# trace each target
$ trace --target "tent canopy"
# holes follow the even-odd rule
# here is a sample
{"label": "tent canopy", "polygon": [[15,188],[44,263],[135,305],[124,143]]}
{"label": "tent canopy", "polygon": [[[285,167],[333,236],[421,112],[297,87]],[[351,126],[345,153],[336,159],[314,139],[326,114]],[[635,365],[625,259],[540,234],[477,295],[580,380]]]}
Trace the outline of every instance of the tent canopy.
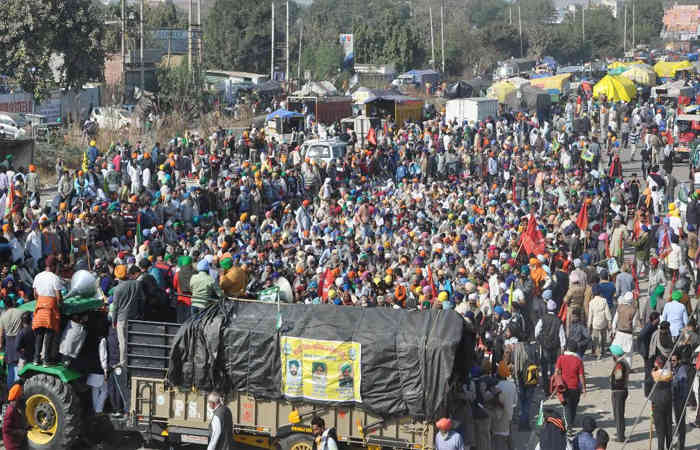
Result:
{"label": "tent canopy", "polygon": [[285,109],[279,109],[271,113],[266,116],[266,120],[271,120],[276,118],[280,118],[285,119],[289,118],[304,117],[304,115],[300,113],[294,111],[290,111]]}
{"label": "tent canopy", "polygon": [[547,91],[552,90],[556,90],[560,93],[568,90],[568,86],[572,73],[564,73],[562,74],[556,75],[543,78],[531,79],[531,85],[545,90]]}
{"label": "tent canopy", "polygon": [[508,103],[509,98],[517,96],[517,87],[512,83],[508,81],[502,81],[492,85],[487,91],[487,96],[489,97],[498,99],[499,103]]}
{"label": "tent canopy", "polygon": [[661,78],[671,78],[675,77],[677,71],[688,70],[694,70],[693,64],[689,61],[685,60],[685,61],[668,62],[662,61],[656,63],[653,68],[657,75]]}
{"label": "tent canopy", "polygon": [[630,102],[636,95],[636,88],[634,84],[631,80],[620,76],[606,75],[593,87],[593,97],[598,98],[601,94],[605,95],[608,100],[613,101],[621,101]]}
{"label": "tent canopy", "polygon": [[654,70],[649,66],[645,64],[641,64],[632,66],[627,70],[620,75],[638,84],[645,86],[654,86],[656,83],[656,74]]}

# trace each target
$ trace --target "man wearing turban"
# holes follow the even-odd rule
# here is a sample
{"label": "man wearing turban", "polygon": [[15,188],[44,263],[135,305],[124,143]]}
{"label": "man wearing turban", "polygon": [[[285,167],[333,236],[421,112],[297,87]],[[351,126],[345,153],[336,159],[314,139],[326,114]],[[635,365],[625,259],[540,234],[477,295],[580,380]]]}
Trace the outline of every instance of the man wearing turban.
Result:
{"label": "man wearing turban", "polygon": [[23,448],[26,440],[27,427],[23,415],[21,414],[20,399],[22,395],[22,386],[19,384],[15,384],[9,389],[8,400],[9,403],[4,413],[2,427],[4,448],[7,450],[19,450]]}
{"label": "man wearing turban", "polygon": [[452,430],[452,421],[448,418],[443,418],[438,420],[435,425],[438,430],[438,432],[435,437],[435,446],[436,450],[464,450],[463,440],[459,434]]}

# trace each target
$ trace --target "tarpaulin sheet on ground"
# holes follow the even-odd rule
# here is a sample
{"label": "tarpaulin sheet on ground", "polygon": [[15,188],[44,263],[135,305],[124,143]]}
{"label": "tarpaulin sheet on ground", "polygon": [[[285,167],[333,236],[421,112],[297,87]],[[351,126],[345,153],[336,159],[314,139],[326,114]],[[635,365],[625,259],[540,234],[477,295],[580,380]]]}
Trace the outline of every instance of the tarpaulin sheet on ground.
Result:
{"label": "tarpaulin sheet on ground", "polygon": [[492,85],[487,91],[487,96],[489,97],[498,99],[499,103],[509,103],[509,100],[512,101],[517,98],[517,87],[512,83],[508,81],[502,81]]}
{"label": "tarpaulin sheet on ground", "polygon": [[463,333],[464,320],[452,310],[433,310],[418,312],[380,308],[340,308],[334,305],[281,305],[278,324],[278,305],[271,304],[223,301],[210,307],[197,317],[183,324],[175,339],[169,360],[168,383],[181,389],[218,390],[223,392],[242,391],[259,398],[298,400],[329,406],[352,405],[381,416],[407,416],[431,420],[437,417],[441,405],[447,400],[450,376],[454,373],[466,373],[474,344],[471,333]]}
{"label": "tarpaulin sheet on ground", "polygon": [[593,97],[597,98],[603,93],[609,101],[623,101],[627,102],[636,97],[636,88],[634,84],[631,80],[620,76],[606,75],[593,87]]}
{"label": "tarpaulin sheet on ground", "polygon": [[638,84],[645,86],[654,86],[656,83],[656,74],[652,67],[646,64],[637,64],[629,67],[629,69],[623,72],[620,76],[627,78],[632,81]]}
{"label": "tarpaulin sheet on ground", "polygon": [[535,87],[543,89],[546,91],[552,90],[556,90],[560,93],[565,93],[569,88],[569,82],[572,75],[571,73],[565,73],[544,78],[532,79],[530,80],[530,84]]}
{"label": "tarpaulin sheet on ground", "polygon": [[683,61],[667,62],[663,61],[657,62],[653,67],[653,68],[659,78],[671,78],[675,77],[677,71],[686,70],[694,70],[693,64],[689,61]]}

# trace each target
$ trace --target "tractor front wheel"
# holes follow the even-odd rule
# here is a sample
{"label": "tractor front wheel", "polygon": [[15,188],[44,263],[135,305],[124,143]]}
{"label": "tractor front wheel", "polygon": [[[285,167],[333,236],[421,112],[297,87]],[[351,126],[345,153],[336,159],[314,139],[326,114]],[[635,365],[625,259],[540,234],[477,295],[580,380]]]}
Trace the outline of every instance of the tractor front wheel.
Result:
{"label": "tractor front wheel", "polygon": [[80,439],[81,424],[80,402],[72,386],[68,383],[64,383],[56,377],[45,374],[37,374],[26,380],[23,389],[26,419],[30,428],[27,434],[28,447],[35,450],[68,449]]}

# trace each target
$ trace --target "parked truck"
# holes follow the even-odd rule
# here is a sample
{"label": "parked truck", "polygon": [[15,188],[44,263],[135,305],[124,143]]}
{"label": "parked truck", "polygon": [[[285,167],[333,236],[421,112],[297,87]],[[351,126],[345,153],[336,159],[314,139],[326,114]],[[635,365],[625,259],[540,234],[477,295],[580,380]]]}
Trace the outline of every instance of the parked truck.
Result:
{"label": "parked truck", "polygon": [[[351,343],[341,328],[335,340],[324,340],[323,328],[308,326],[317,339],[291,337],[299,317],[311,317],[306,305],[251,304],[247,302],[225,301],[212,308],[227,308],[223,313],[208,309],[196,319],[181,326],[177,324],[131,320],[127,326],[127,365],[109,373],[118,381],[119,391],[125,402],[127,414],[121,417],[108,416],[115,431],[139,432],[146,442],[159,441],[172,449],[182,444],[208,444],[210,415],[207,410],[206,391],[193,385],[175,385],[173,372],[182,373],[193,361],[176,359],[183,348],[183,336],[197,332],[196,326],[209,327],[225,314],[228,324],[221,330],[219,352],[226,360],[224,373],[250,388],[221,390],[233,415],[234,441],[257,448],[288,450],[312,450],[311,418],[317,415],[337,431],[338,443],[378,450],[382,447],[404,449],[434,449],[434,417],[437,405],[425,403],[425,399],[440,399],[440,411],[447,411],[452,397],[446,387],[468,362],[463,350],[474,343],[466,343],[462,319],[453,311],[434,310],[424,313],[373,309],[365,310],[318,305],[310,322],[326,317],[340,321],[361,313],[371,329],[382,326],[371,333],[363,332],[357,322],[348,322],[357,332]],[[58,366],[46,367],[28,364],[19,372],[24,384],[25,412],[29,426],[28,447],[33,450],[68,449],[93,425],[85,374],[75,367]],[[321,381],[330,394],[334,369],[340,377],[338,395],[349,394],[351,401],[315,401],[303,396],[289,396],[295,374],[283,371],[294,364],[302,365],[303,383],[312,383],[315,394]],[[62,307],[64,316],[89,313],[91,322],[107,318],[100,299],[67,299]],[[389,341],[378,345],[379,349],[387,349],[394,345],[409,351],[390,359],[393,363],[375,367],[371,372],[361,369],[365,363],[372,367],[375,355],[365,339]],[[404,401],[411,403],[409,410],[432,411],[432,416],[388,415],[370,411],[366,406],[395,408]],[[326,372],[321,378],[298,351],[320,351],[330,345],[323,361]],[[209,355],[198,355],[193,368],[198,375],[218,364]],[[376,403],[378,390],[381,396],[411,393],[385,405]],[[400,326],[412,321],[424,327],[409,328],[389,338]],[[261,382],[273,395],[256,395],[255,382]],[[334,367],[334,357],[350,358],[350,362]],[[282,381],[280,386],[270,386],[266,376]],[[280,328],[272,335],[267,332],[278,319]],[[394,378],[402,382],[385,391]],[[194,340],[185,342],[185,347],[200,345]],[[379,376],[386,382],[374,382],[373,377]],[[217,337],[207,336],[205,346]],[[34,304],[28,303],[23,307],[30,311]],[[241,369],[247,376],[235,376]]]}
{"label": "parked truck", "polygon": [[339,96],[333,97],[303,96],[292,96],[287,98],[287,108],[292,111],[306,114],[311,113],[319,123],[329,125],[341,119],[352,115],[352,97]]}
{"label": "parked truck", "polygon": [[460,124],[466,121],[468,123],[477,123],[484,120],[490,116],[494,118],[498,115],[498,99],[483,97],[476,97],[472,98],[455,99],[447,101],[446,106],[446,121],[455,121]]}

